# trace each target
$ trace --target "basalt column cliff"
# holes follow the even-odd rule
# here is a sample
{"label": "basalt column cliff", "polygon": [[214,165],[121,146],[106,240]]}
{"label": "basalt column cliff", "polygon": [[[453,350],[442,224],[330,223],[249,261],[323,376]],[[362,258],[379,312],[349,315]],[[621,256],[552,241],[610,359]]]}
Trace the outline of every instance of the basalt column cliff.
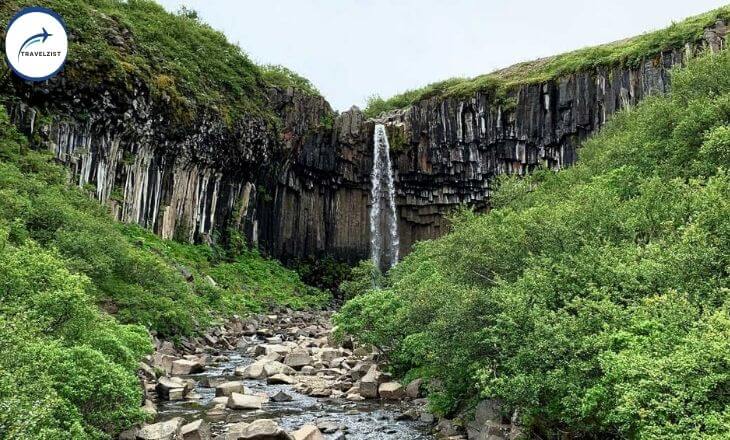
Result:
{"label": "basalt column cliff", "polygon": [[511,105],[498,105],[488,92],[477,92],[467,98],[432,98],[368,121],[356,107],[336,116],[323,98],[275,88],[268,89],[269,105],[279,120],[275,123],[262,117],[241,118],[229,124],[213,114],[200,114],[185,130],[171,122],[166,103],[154,100],[144,83],[117,90],[80,83],[62,76],[37,86],[10,80],[12,99],[7,104],[13,119],[40,148],[49,148],[71,171],[73,181],[109,206],[119,220],[141,224],[166,237],[193,241],[214,239],[214,232],[237,228],[249,241],[276,257],[287,259],[328,254],[351,262],[369,257],[370,235],[369,214],[374,124],[383,123],[387,128],[395,174],[396,203],[399,222],[401,256],[407,253],[415,241],[437,237],[447,231],[444,215],[463,203],[481,210],[488,208],[492,177],[502,173],[523,174],[540,165],[556,169],[575,162],[579,143],[603,124],[614,111],[632,105],[650,94],[666,92],[670,84],[669,69],[703,50],[719,50],[725,41],[726,25],[720,21],[699,39],[646,58],[637,67],[603,66],[540,83],[520,86],[508,91]]}

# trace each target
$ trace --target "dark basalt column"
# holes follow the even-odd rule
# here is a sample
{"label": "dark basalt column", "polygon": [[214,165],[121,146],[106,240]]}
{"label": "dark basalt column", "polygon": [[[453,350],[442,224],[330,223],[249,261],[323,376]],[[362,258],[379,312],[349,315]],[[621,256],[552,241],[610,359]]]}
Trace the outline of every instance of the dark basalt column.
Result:
{"label": "dark basalt column", "polygon": [[[270,105],[284,123],[276,129],[261,118],[244,118],[227,127],[215,114],[203,114],[184,131],[172,124],[164,103],[153,102],[143,83],[128,90],[91,89],[59,77],[39,86],[15,81],[12,92],[17,99],[8,104],[12,120],[42,148],[47,148],[70,169],[72,182],[92,192],[121,221],[140,224],[167,238],[203,241],[211,239],[214,231],[235,227],[244,233],[248,242],[283,260],[327,254],[351,262],[369,257],[369,200],[374,120],[365,120],[357,107],[335,116],[325,99],[277,89],[269,89]],[[581,142],[605,123],[615,111],[635,104],[648,95],[666,92],[670,85],[670,69],[702,50],[720,50],[727,28],[719,22],[697,42],[647,58],[635,68],[616,66],[583,71],[540,84],[526,85],[510,92],[514,105],[508,108],[494,104],[488,95],[479,92],[465,99],[430,99],[378,118],[387,125],[395,171],[401,252],[405,256],[416,241],[438,237],[449,230],[444,215],[463,204],[487,210],[494,176],[501,174],[525,174],[539,166],[558,169],[576,162]]]}

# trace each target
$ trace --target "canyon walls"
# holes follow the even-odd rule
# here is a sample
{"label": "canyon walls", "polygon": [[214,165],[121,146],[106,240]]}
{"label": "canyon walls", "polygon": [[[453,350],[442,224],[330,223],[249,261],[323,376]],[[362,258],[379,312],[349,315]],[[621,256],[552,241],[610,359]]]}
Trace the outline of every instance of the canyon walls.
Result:
{"label": "canyon walls", "polygon": [[602,126],[614,111],[633,105],[650,94],[666,92],[670,84],[670,69],[704,49],[719,50],[724,43],[726,24],[718,23],[699,40],[648,58],[635,67],[614,66],[594,68],[542,83],[522,86],[510,91],[510,105],[497,105],[489,94],[479,92],[467,98],[433,98],[368,121],[356,107],[336,116],[323,98],[272,88],[267,93],[276,121],[252,116],[227,123],[214,114],[203,113],[184,128],[173,122],[165,102],[154,102],[143,83],[121,90],[75,84],[62,76],[36,86],[15,80],[7,106],[13,119],[39,148],[49,148],[57,160],[67,165],[73,182],[110,207],[117,220],[142,225],[169,239],[209,241],[233,227],[242,232],[250,243],[283,260],[328,255],[351,262],[369,257],[369,207],[374,125],[377,121],[387,126],[394,166],[401,255],[407,254],[414,242],[440,236],[449,229],[445,215],[464,203],[478,210],[487,210],[494,177],[502,173],[523,174],[539,166],[557,169],[575,163],[581,141]]}

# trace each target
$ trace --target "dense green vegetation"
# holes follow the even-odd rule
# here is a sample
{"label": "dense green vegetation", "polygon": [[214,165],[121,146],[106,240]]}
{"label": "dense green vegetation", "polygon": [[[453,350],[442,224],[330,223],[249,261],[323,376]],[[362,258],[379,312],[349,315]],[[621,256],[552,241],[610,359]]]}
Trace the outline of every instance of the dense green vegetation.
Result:
{"label": "dense green vegetation", "polygon": [[199,20],[195,12],[184,8],[177,14],[170,14],[152,0],[8,0],[0,3],[0,21],[6,22],[24,6],[43,6],[51,8],[60,14],[66,22],[70,37],[69,55],[64,75],[91,88],[102,86],[122,90],[136,88],[136,81],[143,81],[155,96],[168,102],[179,122],[183,123],[191,120],[202,111],[218,113],[229,121],[243,114],[271,116],[267,104],[267,86],[292,87],[310,94],[317,94],[316,89],[305,79],[285,68],[268,66],[261,67],[252,62],[239,47],[228,42],[225,36]]}
{"label": "dense green vegetation", "polygon": [[452,232],[440,239],[422,243],[389,273],[382,287],[365,291],[346,304],[335,319],[340,329],[384,350],[397,373],[432,378],[431,405],[442,413],[455,413],[483,397],[501,398],[509,410],[519,408],[522,422],[545,438],[558,438],[721,439],[730,438],[730,99],[730,52],[696,58],[684,69],[673,72],[673,90],[670,96],[650,98],[635,108],[620,113],[581,149],[579,165],[559,172],[541,171],[528,181],[504,180],[496,208],[484,216],[465,211],[455,216]]}
{"label": "dense green vegetation", "polygon": [[374,117],[384,112],[406,107],[422,100],[434,97],[467,97],[479,91],[493,94],[495,101],[507,100],[507,92],[520,85],[540,83],[565,75],[602,66],[623,65],[634,66],[642,60],[672,48],[682,47],[688,42],[700,40],[705,28],[713,24],[719,19],[726,20],[730,19],[730,5],[675,23],[667,28],[624,40],[598,46],[585,48],[555,56],[522,63],[487,74],[471,78],[453,78],[430,84],[422,88],[410,90],[387,99],[375,95],[368,100],[367,107],[364,112],[369,117]]}
{"label": "dense green vegetation", "polygon": [[321,305],[328,297],[320,291],[305,285],[294,272],[247,249],[239,238],[226,248],[184,244],[162,240],[141,228],[114,223],[105,210],[80,189],[67,186],[67,171],[53,163],[49,154],[30,150],[26,139],[9,123],[5,110],[0,107],[0,439],[102,439],[145,418],[139,409],[142,393],[135,371],[140,357],[151,350],[148,328],[167,338],[193,333],[232,313],[242,314],[277,304],[297,308]]}

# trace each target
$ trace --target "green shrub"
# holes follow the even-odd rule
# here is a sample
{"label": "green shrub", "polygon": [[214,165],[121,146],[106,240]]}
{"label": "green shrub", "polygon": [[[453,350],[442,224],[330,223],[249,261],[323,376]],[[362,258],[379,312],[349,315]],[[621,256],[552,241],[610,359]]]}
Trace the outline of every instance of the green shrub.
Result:
{"label": "green shrub", "polygon": [[29,241],[17,247],[3,240],[0,256],[0,355],[0,409],[0,435],[4,438],[63,438],[64,432],[75,433],[74,438],[103,438],[144,419],[139,407],[142,391],[135,373],[139,358],[151,350],[149,335],[137,326],[124,326],[101,314],[88,293],[89,283],[87,277],[70,273],[61,258]]}
{"label": "green shrub", "polygon": [[[173,338],[203,330],[220,317],[248,313],[274,304],[299,308],[323,305],[330,297],[302,282],[296,273],[241,246],[226,249],[219,246],[190,245],[164,240],[139,227],[114,223],[106,210],[81,190],[66,185],[66,173],[48,154],[29,150],[26,141],[9,122],[4,108],[0,107],[0,439],[108,439],[146,417],[140,409],[142,391],[135,373],[141,357],[152,350],[146,327],[162,337]],[[194,276],[191,282],[181,276],[182,267]],[[100,312],[100,303],[113,317]]]}
{"label": "green shrub", "polygon": [[348,280],[343,281],[340,285],[340,291],[344,299],[351,299],[372,290],[383,286],[384,282],[384,278],[379,268],[374,265],[371,260],[363,260],[351,270]]}
{"label": "green shrub", "polygon": [[559,172],[544,172],[523,181],[503,178],[494,198],[495,209],[483,216],[466,210],[453,216],[453,230],[443,238],[421,243],[389,273],[384,288],[359,295],[345,305],[335,319],[339,327],[369,344],[384,347],[395,373],[433,378],[432,407],[440,413],[456,413],[481,397],[501,398],[507,409],[518,409],[524,424],[542,438],[560,435],[573,438],[718,439],[730,436],[729,346],[730,188],[727,153],[730,118],[730,52],[702,56],[673,73],[673,90],[669,96],[649,98],[635,108],[618,114],[581,148],[579,164]]}

